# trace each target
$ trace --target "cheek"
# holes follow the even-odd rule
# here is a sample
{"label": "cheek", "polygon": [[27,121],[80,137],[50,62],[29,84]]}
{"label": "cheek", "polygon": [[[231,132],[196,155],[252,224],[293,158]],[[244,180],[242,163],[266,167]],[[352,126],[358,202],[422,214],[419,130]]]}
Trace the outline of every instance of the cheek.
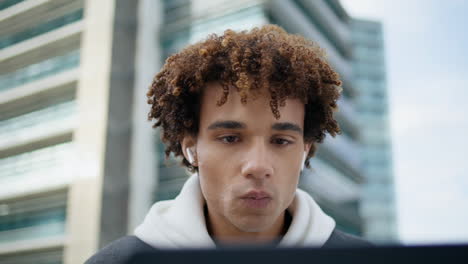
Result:
{"label": "cheek", "polygon": [[198,149],[198,167],[199,173],[213,184],[220,180],[221,176],[223,173],[223,168],[227,162],[224,156],[218,151],[216,147],[212,146],[209,144],[202,144]]}
{"label": "cheek", "polygon": [[290,206],[294,199],[297,187],[297,183],[296,179],[290,178],[290,179],[286,181],[282,181],[280,185],[278,186],[280,195],[280,198],[278,202],[278,209],[283,210],[284,210]]}
{"label": "cheek", "polygon": [[[282,175],[281,176],[277,185],[281,194],[284,205],[285,206],[287,207],[293,199],[298,185],[300,173],[300,169],[295,166],[286,166],[281,169],[283,169],[282,173],[281,173],[277,175]],[[294,164],[294,160],[293,162],[292,160],[290,164]]]}
{"label": "cheek", "polygon": [[200,181],[202,192],[206,200],[211,203],[221,203],[228,191],[229,184],[228,180],[229,178],[227,166],[229,166],[229,161],[214,148],[206,145],[201,145],[198,154],[198,166]]}
{"label": "cheek", "polygon": [[237,153],[228,148],[218,145],[221,144],[209,139],[201,139],[197,145],[198,163],[198,169],[200,173],[206,176],[206,178],[213,178],[214,181],[219,181],[223,179],[230,179],[229,174],[231,175],[235,173],[235,161],[238,160]]}

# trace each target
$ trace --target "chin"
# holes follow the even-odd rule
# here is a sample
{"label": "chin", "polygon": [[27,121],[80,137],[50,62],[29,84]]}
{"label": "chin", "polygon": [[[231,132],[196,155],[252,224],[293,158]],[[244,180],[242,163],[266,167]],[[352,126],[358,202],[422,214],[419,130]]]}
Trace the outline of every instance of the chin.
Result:
{"label": "chin", "polygon": [[253,215],[251,216],[244,216],[243,219],[238,219],[237,221],[233,221],[232,223],[237,228],[242,231],[245,232],[253,233],[260,232],[264,231],[270,228],[274,223],[273,219],[275,219],[271,216],[265,215],[261,216],[257,215]]}

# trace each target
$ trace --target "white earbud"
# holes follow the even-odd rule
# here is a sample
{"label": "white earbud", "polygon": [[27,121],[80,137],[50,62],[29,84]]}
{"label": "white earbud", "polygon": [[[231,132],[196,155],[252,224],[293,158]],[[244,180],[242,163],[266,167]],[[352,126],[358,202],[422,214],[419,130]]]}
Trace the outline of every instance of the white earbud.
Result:
{"label": "white earbud", "polygon": [[193,154],[192,153],[190,149],[188,148],[186,148],[187,153],[189,162],[192,164],[193,164],[194,160]]}
{"label": "white earbud", "polygon": [[307,153],[305,150],[303,157],[301,165],[301,171],[303,171],[305,166],[305,162],[307,157]]}

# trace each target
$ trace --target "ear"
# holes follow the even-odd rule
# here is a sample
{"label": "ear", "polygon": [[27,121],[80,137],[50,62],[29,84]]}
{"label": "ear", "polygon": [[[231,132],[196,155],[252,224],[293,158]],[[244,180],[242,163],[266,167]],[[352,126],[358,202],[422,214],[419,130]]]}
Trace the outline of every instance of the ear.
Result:
{"label": "ear", "polygon": [[304,143],[304,151],[307,153],[309,153],[311,147],[313,143],[314,142],[307,142],[309,143]]}
{"label": "ear", "polygon": [[190,162],[191,160],[190,156],[193,158],[192,165],[195,166],[197,165],[198,161],[197,157],[196,144],[196,139],[194,136],[190,135],[186,135],[181,142],[181,146],[182,148],[183,154],[186,160]]}
{"label": "ear", "polygon": [[303,159],[301,165],[301,173],[304,170],[305,166],[305,162],[307,158],[308,154],[313,143],[305,143],[304,146],[304,154]]}

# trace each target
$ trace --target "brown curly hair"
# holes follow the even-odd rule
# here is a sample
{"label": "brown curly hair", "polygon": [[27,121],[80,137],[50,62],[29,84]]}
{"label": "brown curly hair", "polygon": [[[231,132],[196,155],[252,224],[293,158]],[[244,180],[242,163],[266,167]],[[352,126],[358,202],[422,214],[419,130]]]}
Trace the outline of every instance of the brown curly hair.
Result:
{"label": "brown curly hair", "polygon": [[[304,141],[312,144],[308,157],[312,157],[316,150],[315,143],[322,143],[326,132],[333,136],[340,133],[340,129],[333,115],[337,107],[336,103],[341,93],[341,82],[338,75],[329,65],[325,59],[325,53],[317,44],[298,35],[291,35],[277,25],[267,25],[248,31],[237,32],[227,29],[222,36],[211,34],[203,41],[190,45],[167,59],[161,71],[155,77],[147,93],[148,103],[152,106],[147,119],[157,120],[153,127],[161,127],[161,141],[166,144],[165,156],[167,160],[171,152],[176,156],[183,156],[182,164],[192,172],[199,170],[184,158],[180,142],[186,134],[197,135],[199,122],[200,96],[207,82],[218,81],[223,88],[223,96],[216,101],[219,107],[227,101],[230,86],[234,86],[239,93],[243,104],[247,103],[248,96],[255,97],[253,92],[265,88],[270,92],[271,98],[270,104],[273,115],[279,120],[278,106],[284,106],[287,98],[299,99],[305,104]],[[310,168],[308,159],[305,165]]]}

